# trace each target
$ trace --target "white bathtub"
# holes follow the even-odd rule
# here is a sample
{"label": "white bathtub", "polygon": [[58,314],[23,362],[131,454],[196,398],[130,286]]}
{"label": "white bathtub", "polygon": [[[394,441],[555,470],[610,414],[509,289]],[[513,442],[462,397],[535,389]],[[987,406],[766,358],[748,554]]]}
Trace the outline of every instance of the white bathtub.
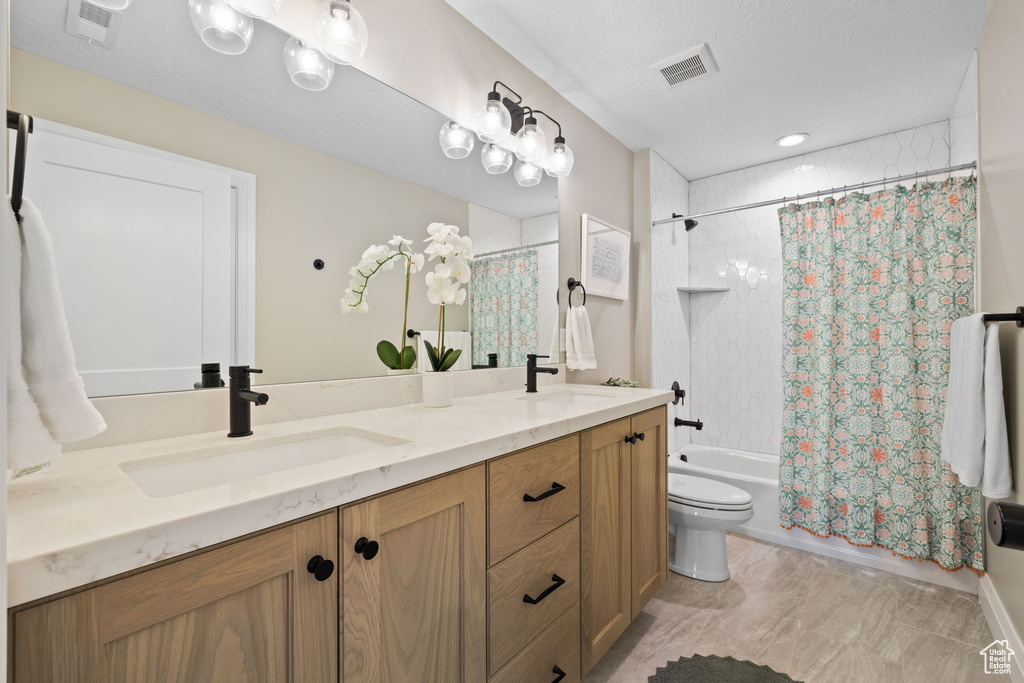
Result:
{"label": "white bathtub", "polygon": [[[733,529],[737,533],[866,566],[974,593],[978,592],[977,574],[967,569],[956,572],[947,572],[929,562],[910,561],[895,557],[891,551],[880,547],[866,548],[852,545],[841,538],[819,538],[799,529],[782,529],[778,513],[778,472],[779,456],[698,444],[687,444],[669,456],[669,471],[717,480],[743,489],[752,495],[754,515],[749,522]],[[681,460],[680,455],[685,455],[686,462]]]}

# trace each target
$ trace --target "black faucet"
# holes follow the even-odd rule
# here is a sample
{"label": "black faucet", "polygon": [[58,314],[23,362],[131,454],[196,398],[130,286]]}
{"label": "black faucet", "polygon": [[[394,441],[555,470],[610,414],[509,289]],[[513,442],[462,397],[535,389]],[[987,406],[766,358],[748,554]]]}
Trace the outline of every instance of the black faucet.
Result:
{"label": "black faucet", "polygon": [[558,374],[558,368],[545,368],[537,366],[537,358],[548,358],[550,356],[533,354],[527,354],[527,374],[526,393],[537,393],[537,373]]}
{"label": "black faucet", "polygon": [[682,427],[682,426],[694,428],[699,431],[703,429],[704,423],[699,420],[694,421],[688,420],[684,420],[680,418],[675,418],[674,423],[675,427]]}
{"label": "black faucet", "polygon": [[251,404],[264,405],[268,403],[270,397],[265,393],[250,391],[250,373],[263,373],[263,370],[251,368],[247,366],[229,366],[230,386],[229,390],[230,430],[227,437],[243,437],[252,435],[251,422]]}
{"label": "black faucet", "polygon": [[487,353],[488,361],[487,365],[473,364],[471,369],[483,369],[498,368],[498,353]]}

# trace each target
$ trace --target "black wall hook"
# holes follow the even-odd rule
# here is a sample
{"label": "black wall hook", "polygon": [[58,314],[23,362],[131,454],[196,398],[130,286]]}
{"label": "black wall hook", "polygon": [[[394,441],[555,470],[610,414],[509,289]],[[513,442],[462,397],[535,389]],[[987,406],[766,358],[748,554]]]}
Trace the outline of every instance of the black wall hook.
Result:
{"label": "black wall hook", "polygon": [[570,277],[567,283],[569,290],[569,295],[568,299],[569,307],[572,307],[572,294],[578,286],[583,291],[583,301],[582,305],[586,306],[586,290],[582,282],[578,281],[574,277]]}
{"label": "black wall hook", "polygon": [[322,270],[325,266],[325,262],[321,259],[315,259],[313,262],[313,267],[317,270]]}

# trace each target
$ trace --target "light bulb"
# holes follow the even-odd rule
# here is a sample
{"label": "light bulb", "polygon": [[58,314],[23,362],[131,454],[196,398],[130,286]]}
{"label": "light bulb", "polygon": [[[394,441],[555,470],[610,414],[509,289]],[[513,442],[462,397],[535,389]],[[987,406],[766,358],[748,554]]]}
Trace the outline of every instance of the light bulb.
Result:
{"label": "light bulb", "polygon": [[133,0],[90,0],[91,3],[102,7],[106,9],[117,11],[122,11],[128,7]]}
{"label": "light bulb", "polygon": [[512,125],[511,115],[507,108],[502,102],[498,92],[491,91],[485,104],[476,115],[476,126],[477,134],[484,143],[501,143],[508,137]]}
{"label": "light bulb", "polygon": [[233,9],[226,0],[189,0],[189,12],[193,25],[206,45],[219,52],[229,55],[236,55],[245,52],[251,42],[253,34],[253,23],[251,18]]}
{"label": "light bulb", "polygon": [[535,163],[541,161],[546,153],[546,134],[538,126],[535,118],[531,116],[526,119],[525,123],[516,135],[516,156],[521,161]]}
{"label": "light bulb", "polygon": [[541,180],[542,174],[542,170],[539,166],[527,161],[520,161],[515,164],[514,175],[516,180],[519,185],[523,187],[531,187],[537,185]]}
{"label": "light bulb", "polygon": [[800,144],[808,139],[810,137],[805,133],[792,133],[784,136],[775,141],[775,144],[779,146],[786,147],[794,146]]}
{"label": "light bulb", "polygon": [[324,90],[330,83],[334,75],[335,65],[321,53],[319,49],[292,36],[284,45],[284,61],[286,69],[293,83],[307,90],[316,91]]}
{"label": "light bulb", "polygon": [[282,0],[229,0],[230,5],[238,11],[253,18],[268,19],[275,16],[281,5]]}
{"label": "light bulb", "polygon": [[564,138],[559,136],[555,138],[554,144],[544,157],[543,165],[548,175],[552,177],[559,178],[567,176],[571,172],[574,161],[574,156],[571,150],[565,143]]}
{"label": "light bulb", "polygon": [[507,172],[511,167],[514,160],[514,156],[511,151],[494,143],[486,143],[482,149],[481,154],[481,162],[488,174],[501,174]]}
{"label": "light bulb", "polygon": [[361,60],[367,48],[368,34],[365,22],[359,12],[346,0],[325,0],[318,9],[316,20],[316,30],[320,48],[329,59],[338,64],[351,65]]}
{"label": "light bulb", "polygon": [[467,157],[473,149],[475,142],[472,132],[454,121],[448,121],[440,128],[439,141],[442,149],[447,157],[454,159],[461,159]]}

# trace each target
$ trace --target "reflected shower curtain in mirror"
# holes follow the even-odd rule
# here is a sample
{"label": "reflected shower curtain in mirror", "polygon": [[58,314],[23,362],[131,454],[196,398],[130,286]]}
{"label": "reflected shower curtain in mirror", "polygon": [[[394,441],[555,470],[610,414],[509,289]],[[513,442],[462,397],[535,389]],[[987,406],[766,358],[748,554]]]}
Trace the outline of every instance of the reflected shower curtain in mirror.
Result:
{"label": "reflected shower curtain in mirror", "polygon": [[780,475],[780,519],[784,528],[799,527],[819,536],[841,536],[854,545],[885,547],[906,558],[930,559],[949,571],[966,567],[983,571],[982,496],[977,489],[965,487],[940,459],[939,441],[945,408],[949,361],[949,338],[952,321],[974,312],[974,275],[976,224],[976,180],[970,177],[945,180],[787,207],[779,211],[783,242],[784,411]]}
{"label": "reflected shower curtain in mirror", "polygon": [[471,265],[471,321],[473,365],[486,365],[488,353],[498,353],[499,367],[524,366],[527,354],[538,353],[538,256],[536,250],[523,250],[474,260]]}

